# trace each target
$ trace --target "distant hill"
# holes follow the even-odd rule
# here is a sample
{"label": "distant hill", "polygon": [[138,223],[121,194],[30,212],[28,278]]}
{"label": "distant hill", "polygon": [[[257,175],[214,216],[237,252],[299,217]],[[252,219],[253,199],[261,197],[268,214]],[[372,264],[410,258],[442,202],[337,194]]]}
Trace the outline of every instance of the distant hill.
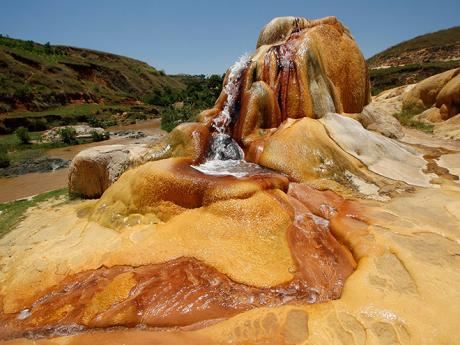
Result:
{"label": "distant hill", "polygon": [[0,36],[0,114],[22,111],[28,111],[37,112],[69,104],[83,103],[128,104],[142,99],[155,91],[164,89],[179,90],[185,87],[181,80],[170,76],[141,61],[113,54],[86,49],[37,43]]}
{"label": "distant hill", "polygon": [[370,70],[371,81],[373,88],[373,94],[394,87],[417,82],[429,76],[460,66],[460,26],[456,26],[451,28],[415,37],[415,38],[402,42],[383,51],[373,56],[367,60]]}

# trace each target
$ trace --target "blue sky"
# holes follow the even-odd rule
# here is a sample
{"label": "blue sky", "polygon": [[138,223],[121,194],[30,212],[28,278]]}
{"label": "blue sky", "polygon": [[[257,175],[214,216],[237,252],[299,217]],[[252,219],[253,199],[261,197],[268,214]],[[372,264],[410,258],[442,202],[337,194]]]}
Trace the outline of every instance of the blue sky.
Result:
{"label": "blue sky", "polygon": [[163,69],[168,73],[185,73],[198,74],[223,73],[240,54],[254,50],[258,34],[263,25],[276,16],[302,16],[312,19],[335,14],[350,29],[366,57],[370,56],[394,44],[421,34],[460,25],[460,0],[415,1],[393,0],[367,1],[350,0],[346,1],[325,0],[319,1],[297,0],[245,0],[220,1],[216,0],[175,0],[163,1],[131,0],[127,1],[115,0],[0,0],[0,33],[17,38],[96,49],[128,56],[145,61],[159,69]]}

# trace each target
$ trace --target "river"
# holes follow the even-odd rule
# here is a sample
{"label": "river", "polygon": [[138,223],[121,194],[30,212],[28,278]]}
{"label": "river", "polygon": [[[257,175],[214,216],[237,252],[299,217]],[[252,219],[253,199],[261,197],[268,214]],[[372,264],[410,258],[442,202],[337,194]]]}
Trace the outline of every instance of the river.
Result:
{"label": "river", "polygon": [[[55,171],[39,173],[31,173],[14,177],[0,178],[0,203],[2,203],[29,197],[48,191],[66,187],[67,183],[68,168],[63,168]],[[116,135],[108,140],[103,141],[52,149],[46,151],[45,156],[54,157],[70,160],[80,152],[91,147],[104,145],[123,144],[132,144],[140,141],[142,139],[116,137]],[[107,128],[108,131],[113,132],[130,130],[133,131],[141,131],[150,136],[156,136],[166,133],[160,129],[160,119],[155,119],[151,120],[141,121],[135,124],[120,126],[116,126]]]}

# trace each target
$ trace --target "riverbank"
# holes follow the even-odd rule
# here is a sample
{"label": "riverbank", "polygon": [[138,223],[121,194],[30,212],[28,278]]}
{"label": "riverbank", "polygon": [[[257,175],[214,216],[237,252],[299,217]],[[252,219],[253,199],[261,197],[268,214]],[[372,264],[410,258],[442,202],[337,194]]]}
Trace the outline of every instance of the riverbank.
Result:
{"label": "riverbank", "polygon": [[[26,198],[49,191],[61,188],[67,187],[67,180],[68,168],[64,168],[53,171],[36,173],[30,173],[13,177],[0,177],[0,203],[3,203],[19,199]],[[113,136],[108,140],[77,145],[48,149],[43,154],[43,156],[71,160],[80,152],[89,148],[103,145],[130,144],[139,143],[152,140],[165,134],[160,128],[161,119],[154,119],[152,120],[139,121],[135,124],[109,127],[107,130],[113,133],[124,131],[138,131],[142,132],[147,136],[144,138],[136,138]]]}

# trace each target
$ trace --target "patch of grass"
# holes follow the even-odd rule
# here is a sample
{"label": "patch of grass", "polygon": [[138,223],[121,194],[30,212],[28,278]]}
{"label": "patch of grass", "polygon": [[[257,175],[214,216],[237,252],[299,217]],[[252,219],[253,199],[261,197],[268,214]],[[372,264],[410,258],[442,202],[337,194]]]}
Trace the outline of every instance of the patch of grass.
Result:
{"label": "patch of grass", "polygon": [[94,130],[90,132],[92,139],[94,142],[98,142],[106,140],[108,140],[110,137],[109,133],[100,133],[95,130]]}
{"label": "patch of grass", "polygon": [[[0,135],[0,146],[6,147],[11,146],[15,146],[22,143],[18,140],[18,138],[16,134],[10,134],[6,135]],[[30,140],[40,140],[41,136],[43,132],[30,132],[28,133]]]}
{"label": "patch of grass", "polygon": [[94,115],[97,111],[101,111],[108,107],[104,105],[93,103],[85,104],[73,104],[65,106],[57,107],[42,111],[34,111],[36,112],[28,111],[15,111],[6,115],[11,118],[16,117],[38,117],[50,115],[58,115],[64,117],[72,117],[84,115]]}
{"label": "patch of grass", "polygon": [[0,135],[0,150],[3,154],[3,158],[5,159],[5,157],[10,161],[10,165],[15,165],[20,163],[26,160],[33,159],[37,158],[43,155],[45,151],[50,149],[68,146],[68,144],[62,143],[41,143],[40,141],[42,132],[29,132],[29,136],[31,140],[39,143],[32,144],[32,143],[27,144],[21,143],[16,134],[4,135]]}
{"label": "patch of grass", "polygon": [[433,131],[434,125],[425,123],[414,119],[414,116],[420,113],[420,109],[416,109],[412,108],[410,109],[404,109],[400,112],[399,113],[395,113],[394,115],[402,125],[408,127],[417,129],[425,132],[432,133]]}
{"label": "patch of grass", "polygon": [[68,199],[68,188],[60,189],[40,194],[30,199],[26,199],[0,204],[0,238],[16,227],[19,222],[23,219],[24,215],[28,208],[35,206],[39,203],[50,199],[62,196],[66,196],[65,201],[69,200]]}

